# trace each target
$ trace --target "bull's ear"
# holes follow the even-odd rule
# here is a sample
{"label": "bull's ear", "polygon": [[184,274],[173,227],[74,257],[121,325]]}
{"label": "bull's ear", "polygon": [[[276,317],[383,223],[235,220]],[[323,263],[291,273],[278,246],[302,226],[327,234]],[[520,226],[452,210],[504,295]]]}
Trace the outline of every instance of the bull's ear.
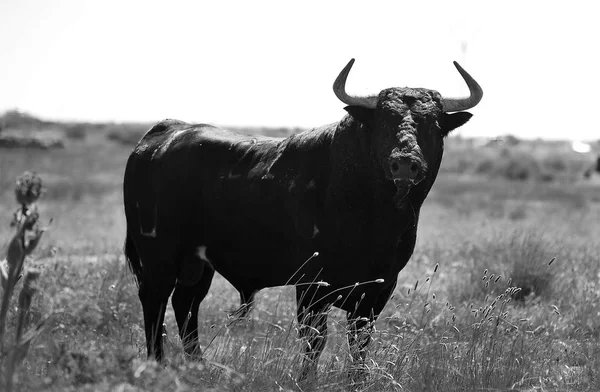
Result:
{"label": "bull's ear", "polygon": [[373,109],[369,109],[361,106],[346,106],[344,109],[355,119],[362,123],[366,125],[372,124],[374,116],[375,111]]}
{"label": "bull's ear", "polygon": [[468,112],[457,112],[451,114],[443,113],[441,118],[439,122],[441,129],[441,131],[444,137],[448,135],[451,131],[465,124],[472,116],[472,114]]}

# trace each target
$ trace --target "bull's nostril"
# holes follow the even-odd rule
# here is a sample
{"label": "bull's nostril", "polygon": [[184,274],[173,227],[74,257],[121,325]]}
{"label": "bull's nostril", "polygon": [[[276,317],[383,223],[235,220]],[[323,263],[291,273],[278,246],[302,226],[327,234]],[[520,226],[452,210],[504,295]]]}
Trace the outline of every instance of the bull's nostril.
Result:
{"label": "bull's nostril", "polygon": [[394,173],[398,172],[399,168],[399,164],[395,161],[393,163],[392,161],[391,168],[393,173]]}
{"label": "bull's nostril", "polygon": [[412,163],[410,166],[410,170],[412,174],[417,174],[419,170],[419,166],[415,163]]}

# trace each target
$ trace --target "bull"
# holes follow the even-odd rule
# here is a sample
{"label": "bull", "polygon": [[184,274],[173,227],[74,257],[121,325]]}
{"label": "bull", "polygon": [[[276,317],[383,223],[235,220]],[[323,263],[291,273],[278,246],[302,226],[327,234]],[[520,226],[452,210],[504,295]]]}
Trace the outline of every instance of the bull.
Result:
{"label": "bull", "polygon": [[152,127],[134,148],[127,162],[124,178],[124,205],[127,224],[125,255],[138,284],[143,313],[148,356],[159,360],[163,358],[162,327],[169,295],[186,354],[198,358],[202,353],[198,340],[198,310],[210,287],[216,270],[239,291],[241,303],[238,315],[244,315],[249,309],[257,292],[264,288],[292,284],[296,286],[297,316],[300,336],[305,343],[300,379],[316,374],[317,361],[326,343],[328,310],[333,306],[347,312],[349,346],[358,368],[365,357],[370,328],[388,301],[396,285],[398,275],[408,262],[415,246],[420,209],[437,176],[443,153],[444,139],[450,132],[466,123],[473,115],[464,111],[477,105],[483,96],[482,88],[458,63],[453,62],[471,92],[468,97],[448,98],[433,90],[421,88],[387,88],[375,95],[360,96],[347,94],[345,84],[353,63],[353,58],[334,81],[333,90],[348,112],[340,121],[283,138],[247,136],[205,124],[190,124],[175,120],[164,120]]}

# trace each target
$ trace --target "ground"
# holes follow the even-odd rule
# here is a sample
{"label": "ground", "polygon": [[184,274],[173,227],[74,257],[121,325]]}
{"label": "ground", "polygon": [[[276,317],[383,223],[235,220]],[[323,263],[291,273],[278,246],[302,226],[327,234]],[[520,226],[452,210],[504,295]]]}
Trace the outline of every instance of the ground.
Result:
{"label": "ground", "polygon": [[[537,141],[514,146],[488,145],[452,138],[447,141],[447,148],[440,175],[422,210],[416,250],[408,266],[400,273],[397,290],[378,321],[366,368],[368,376],[358,390],[458,391],[473,390],[600,391],[600,180],[584,180],[580,174],[593,157],[575,155],[562,145]],[[42,222],[55,220],[28,264],[43,270],[31,313],[31,325],[46,320],[17,373],[21,390],[128,391],[241,390],[348,390],[350,361],[345,334],[345,315],[333,309],[329,324],[330,337],[319,367],[318,379],[306,386],[295,383],[301,357],[295,322],[294,289],[289,287],[261,291],[250,319],[231,323],[226,314],[238,305],[238,293],[218,275],[200,310],[201,345],[206,350],[204,363],[185,361],[171,309],[166,316],[166,364],[147,363],[141,311],[135,285],[121,252],[125,229],[121,193],[122,175],[132,140],[140,136],[132,128],[115,126],[80,129],[76,138],[67,139],[65,149],[0,149],[0,222],[0,238],[7,242],[13,231],[8,225],[16,206],[13,193],[14,181],[25,169],[38,171],[47,191],[39,204]],[[9,337],[16,319],[11,312],[8,323]]]}

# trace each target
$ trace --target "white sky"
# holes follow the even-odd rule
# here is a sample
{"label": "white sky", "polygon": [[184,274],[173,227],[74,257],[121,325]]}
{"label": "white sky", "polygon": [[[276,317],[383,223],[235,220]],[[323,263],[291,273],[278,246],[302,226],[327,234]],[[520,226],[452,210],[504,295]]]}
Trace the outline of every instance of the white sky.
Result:
{"label": "white sky", "polygon": [[600,127],[595,117],[600,87],[600,27],[598,7],[593,1],[416,1],[216,1],[174,1],[0,0],[0,111],[17,108],[45,118],[102,121],[153,121],[169,118],[226,125],[285,126],[313,127],[341,119],[344,105],[336,99],[331,89],[334,78],[351,57],[357,58],[347,84],[350,92],[371,93],[392,86],[428,87],[451,97],[469,92],[451,62],[456,59],[484,88],[484,99],[471,111],[475,117],[458,132],[464,135],[495,135],[509,133],[522,137],[599,139]]}

